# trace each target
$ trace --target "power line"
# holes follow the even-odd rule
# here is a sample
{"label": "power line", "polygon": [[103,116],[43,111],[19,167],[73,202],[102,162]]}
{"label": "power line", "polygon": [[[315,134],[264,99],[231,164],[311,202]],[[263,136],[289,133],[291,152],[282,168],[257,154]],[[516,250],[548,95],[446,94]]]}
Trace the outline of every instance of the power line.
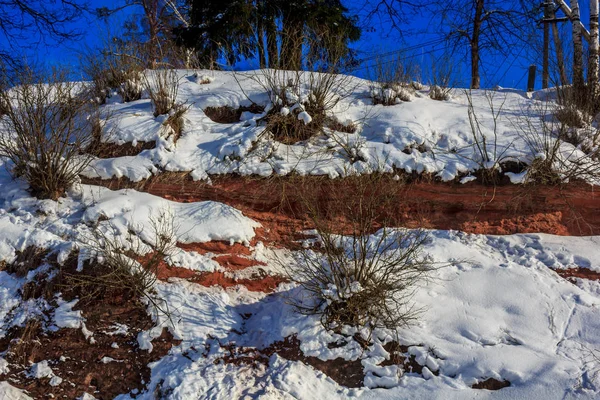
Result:
{"label": "power line", "polygon": [[411,46],[396,50],[378,54],[368,57],[366,57],[358,61],[361,63],[378,59],[379,58],[384,58],[393,55],[403,53],[408,51],[420,49],[429,46],[436,46],[447,41],[443,38],[437,39]]}
{"label": "power line", "polygon": [[[348,72],[354,72],[367,69],[372,68],[379,66],[386,65],[397,62],[397,60],[386,60],[388,61],[379,62],[375,64],[362,65],[352,68],[345,70]],[[418,54],[414,54],[404,57],[403,60],[408,60],[413,58],[423,56],[421,55],[431,54],[438,51],[444,47],[440,47],[438,48],[433,48],[426,52],[423,52]],[[376,59],[378,58],[374,58],[374,60]]]}

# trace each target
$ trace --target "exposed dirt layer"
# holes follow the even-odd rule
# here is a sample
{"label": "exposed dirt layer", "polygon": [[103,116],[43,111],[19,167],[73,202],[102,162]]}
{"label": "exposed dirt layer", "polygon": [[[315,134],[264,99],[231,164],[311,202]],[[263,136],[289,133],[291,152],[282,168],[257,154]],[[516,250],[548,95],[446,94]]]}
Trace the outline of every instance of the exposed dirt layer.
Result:
{"label": "exposed dirt layer", "polygon": [[600,281],[600,273],[591,270],[587,268],[583,268],[579,268],[563,269],[555,269],[555,272],[562,277],[572,282],[575,282],[576,278],[591,280]]}
{"label": "exposed dirt layer", "polygon": [[[177,246],[187,251],[195,251],[201,254],[210,254],[215,261],[225,270],[210,272],[197,272],[186,268],[172,267],[163,262],[159,265],[157,273],[158,278],[165,281],[171,278],[181,278],[205,286],[220,286],[224,288],[234,287],[240,285],[245,287],[250,291],[270,293],[276,289],[279,284],[288,281],[285,277],[277,275],[270,275],[261,267],[267,264],[253,259],[251,249],[238,243],[231,245],[221,241],[211,241],[213,242],[185,244],[179,243]],[[257,267],[249,277],[237,278],[233,272],[244,270],[253,267]],[[258,240],[254,239],[253,244]]]}
{"label": "exposed dirt layer", "polygon": [[485,380],[484,380],[472,385],[472,388],[477,389],[494,390],[498,390],[502,389],[511,385],[509,381],[504,380],[500,381],[494,378],[489,378]]}
{"label": "exposed dirt layer", "polygon": [[[347,360],[340,358],[325,361],[315,357],[304,355],[300,347],[300,342],[295,335],[286,337],[283,341],[276,342],[262,350],[249,347],[239,347],[232,343],[220,346],[228,352],[217,361],[239,365],[243,364],[257,367],[261,364],[268,365],[270,357],[274,354],[291,361],[299,361],[320,371],[341,385],[351,388],[363,387],[365,374],[361,360]],[[408,346],[403,346],[393,341],[384,346],[390,354],[390,359],[383,362],[379,366],[400,365],[403,371],[410,373],[422,374],[423,366],[418,363],[415,356],[408,354]],[[434,375],[439,375],[439,371],[432,371]]]}
{"label": "exposed dirt layer", "polygon": [[[0,376],[0,380],[7,380],[12,385],[25,390],[34,399],[43,399],[52,397],[76,399],[86,392],[100,399],[111,399],[120,394],[135,390],[142,391],[149,380],[150,374],[148,363],[158,360],[167,354],[170,348],[178,343],[165,328],[159,338],[153,340],[153,352],[139,349],[137,334],[152,327],[153,323],[142,303],[124,290],[95,291],[93,298],[80,300],[73,309],[82,311],[87,329],[93,333],[93,344],[79,328],[65,328],[54,331],[43,328],[43,321],[35,319],[29,321],[24,328],[13,329],[0,343],[0,352],[6,352],[4,358],[9,364],[9,373]],[[23,298],[43,296],[52,304],[56,293],[61,292],[65,300],[85,297],[83,293],[76,293],[65,287],[61,274],[52,281],[47,283],[44,276],[37,277],[35,291],[25,287],[22,294]],[[57,386],[50,385],[50,377],[38,379],[28,377],[26,373],[30,368],[30,364],[46,360],[55,375],[63,379]],[[68,272],[74,272],[76,264],[65,267]]]}
{"label": "exposed dirt layer", "polygon": [[[493,187],[479,184],[474,182],[463,184],[418,181],[410,183],[394,180],[386,177],[373,184],[373,191],[383,185],[396,191],[397,201],[394,209],[386,210],[386,216],[399,226],[462,230],[469,233],[490,234],[545,233],[561,235],[581,235],[600,234],[600,193],[591,186],[581,183],[572,183],[563,187],[509,185]],[[284,245],[294,242],[293,235],[297,236],[302,227],[308,227],[304,218],[302,200],[308,190],[324,205],[336,201],[341,197],[354,195],[354,183],[346,178],[333,180],[322,177],[284,177],[267,179],[242,177],[229,175],[212,177],[212,185],[192,181],[186,173],[166,173],[138,183],[133,183],[124,179],[100,180],[85,180],[86,183],[106,186],[115,189],[130,187],[177,201],[187,202],[209,200],[219,201],[236,207],[265,226],[267,235]]]}
{"label": "exposed dirt layer", "polygon": [[147,142],[137,142],[134,146],[131,142],[122,144],[108,143],[95,144],[90,150],[89,148],[90,153],[100,158],[112,158],[137,155],[145,150],[153,149],[157,146],[155,141],[151,141]]}

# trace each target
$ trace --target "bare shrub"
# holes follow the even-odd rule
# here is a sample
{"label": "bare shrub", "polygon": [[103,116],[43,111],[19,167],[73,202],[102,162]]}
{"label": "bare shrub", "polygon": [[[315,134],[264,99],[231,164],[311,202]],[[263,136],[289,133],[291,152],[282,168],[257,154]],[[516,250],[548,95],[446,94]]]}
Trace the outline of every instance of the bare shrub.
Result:
{"label": "bare shrub", "polygon": [[484,132],[484,124],[480,116],[476,113],[471,90],[464,90],[468,104],[468,114],[471,137],[473,140],[473,157],[462,156],[477,163],[483,182],[487,184],[497,184],[501,170],[501,163],[506,160],[506,153],[511,146],[500,147],[498,143],[499,135],[499,123],[501,114],[506,100],[506,96],[499,101],[495,101],[496,92],[490,91],[485,91],[484,95],[492,117],[491,136]]}
{"label": "bare shrub", "polygon": [[6,352],[6,353],[10,358],[11,363],[23,366],[28,366],[35,361],[35,352],[40,349],[41,343],[39,337],[43,332],[43,326],[41,321],[37,318],[34,318],[27,321],[21,331],[19,337],[11,341]]}
{"label": "bare shrub", "polygon": [[101,49],[88,49],[80,54],[80,66],[85,76],[91,79],[91,84],[89,88],[89,97],[93,99],[99,104],[103,104],[115,89],[125,102],[134,101],[141,98],[143,88],[142,81],[142,73],[145,64],[143,55],[140,48],[133,43],[105,39]]}
{"label": "bare shrub", "polygon": [[128,102],[135,101],[141,99],[144,86],[143,83],[143,74],[140,70],[133,69],[126,71],[119,75],[118,80],[123,81],[117,89],[118,93],[122,96],[123,102]]}
{"label": "bare shrub", "polygon": [[583,128],[591,125],[594,118],[600,110],[600,98],[598,93],[590,87],[585,86],[577,90],[572,86],[561,86],[556,88],[557,100],[558,106],[554,111],[555,117],[562,123],[571,128]]}
{"label": "bare shrub", "polygon": [[152,237],[151,241],[144,241],[140,236],[142,228],[133,226],[129,226],[125,234],[116,226],[112,224],[98,224],[92,229],[91,233],[82,238],[80,244],[83,254],[79,259],[88,261],[89,268],[81,267],[82,272],[69,274],[65,277],[67,286],[84,294],[93,299],[99,291],[113,290],[126,291],[135,297],[147,299],[156,311],[167,313],[166,306],[159,301],[154,294],[154,286],[157,280],[157,273],[160,263],[175,251],[177,239],[177,228],[174,223],[173,215],[169,212],[162,210],[158,216],[150,218]]}
{"label": "bare shrub", "polygon": [[[414,321],[419,311],[411,301],[417,285],[425,279],[433,268],[433,264],[424,252],[423,246],[428,240],[428,234],[421,230],[391,229],[385,223],[391,219],[387,214],[396,200],[394,188],[389,185],[378,185],[374,181],[382,178],[376,174],[353,178],[350,186],[353,196],[339,196],[324,203],[318,198],[307,193],[302,200],[309,217],[319,236],[318,247],[305,249],[298,252],[294,263],[287,267],[290,278],[303,288],[306,298],[292,299],[292,303],[300,313],[320,316],[325,328],[338,331],[345,325],[369,328],[382,327],[394,329]],[[374,185],[383,189],[375,192]]]}
{"label": "bare shrub", "polygon": [[147,91],[152,103],[155,117],[162,115],[168,114],[175,109],[176,105],[177,96],[179,88],[179,79],[175,70],[171,69],[157,69],[159,70],[148,71],[144,77],[144,86]]}
{"label": "bare shrub", "polygon": [[454,84],[453,79],[453,69],[451,60],[447,57],[442,57],[441,59],[432,61],[431,85],[430,86],[429,97],[434,100],[441,101],[446,101],[450,99],[452,94]]}
{"label": "bare shrub", "polygon": [[539,115],[539,119],[530,117],[531,110],[525,110],[522,117],[516,120],[515,124],[520,137],[526,144],[533,158],[529,164],[526,183],[554,185],[575,180],[583,180],[589,182],[598,182],[600,178],[600,132],[590,127],[576,130],[554,117],[556,113],[556,105],[549,103],[540,103],[534,111]]}
{"label": "bare shrub", "polygon": [[92,123],[89,117],[97,107],[79,94],[77,84],[73,82],[68,82],[66,73],[55,70],[49,74],[36,73],[29,69],[23,71],[16,81],[2,85],[11,88],[0,92],[0,99],[8,105],[5,116],[0,123],[2,127],[0,134],[0,155],[11,160],[13,165],[12,174],[23,178],[29,183],[32,194],[40,198],[59,199],[78,179],[78,175],[87,167],[92,157],[83,153],[91,139]]}
{"label": "bare shrub", "polygon": [[332,72],[320,72],[288,71],[277,69],[263,69],[259,75],[252,75],[248,77],[261,85],[268,94],[270,102],[265,109],[265,115],[257,121],[265,126],[264,135],[270,135],[277,141],[290,144],[309,139],[322,133],[330,114],[340,101],[351,94],[356,85],[352,81],[352,77]]}
{"label": "bare shrub", "polygon": [[45,259],[49,252],[48,250],[34,246],[29,246],[22,251],[16,251],[16,258],[12,263],[6,264],[5,271],[21,278],[27,276],[28,273],[38,268],[43,264]]}
{"label": "bare shrub", "polygon": [[[374,105],[380,104],[386,106],[390,106],[404,102],[410,101],[415,89],[413,83],[418,74],[418,69],[414,64],[409,62],[400,55],[391,60],[378,59],[375,66],[370,74],[372,82],[370,89],[370,95]],[[415,85],[420,85],[416,81]]]}
{"label": "bare shrub", "polygon": [[173,108],[170,111],[168,117],[162,125],[166,126],[168,129],[167,139],[170,136],[175,144],[181,136],[183,132],[184,124],[184,116],[190,107],[183,104],[175,104]]}

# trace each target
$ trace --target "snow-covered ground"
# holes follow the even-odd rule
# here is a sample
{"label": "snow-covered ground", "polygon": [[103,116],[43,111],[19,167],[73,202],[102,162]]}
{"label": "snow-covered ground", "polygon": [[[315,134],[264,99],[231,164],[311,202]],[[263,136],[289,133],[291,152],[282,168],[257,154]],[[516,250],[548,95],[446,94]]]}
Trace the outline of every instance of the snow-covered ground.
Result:
{"label": "snow-covered ground", "polygon": [[[424,310],[416,325],[399,329],[397,338],[424,368],[421,374],[402,371],[396,366],[378,366],[390,355],[382,346],[397,337],[387,330],[376,330],[370,347],[364,352],[355,340],[339,346],[344,336],[325,330],[317,317],[297,314],[288,301],[303,295],[301,287],[284,282],[272,293],[251,292],[242,286],[227,289],[217,286],[207,287],[176,277],[156,283],[157,296],[168,303],[173,318],[153,314],[155,327],[137,336],[142,351],[153,351],[152,341],[166,326],[181,343],[170,350],[169,354],[150,365],[152,373],[145,391],[134,398],[203,399],[263,398],[268,399],[466,399],[560,399],[600,397],[600,283],[577,278],[576,285],[560,277],[553,269],[586,268],[600,273],[600,237],[561,237],[543,234],[499,236],[476,235],[455,231],[432,230],[425,250],[436,262],[453,265],[435,270],[431,280],[418,287],[413,301]],[[207,106],[268,104],[267,93],[249,76],[213,71],[211,84],[197,84],[190,71],[182,71],[179,98],[190,105],[183,135],[176,144],[164,137],[163,118],[153,118],[150,100],[121,104],[113,98],[108,106],[120,117],[108,123],[117,125],[114,142],[156,141],[157,147],[134,156],[94,161],[85,174],[89,177],[126,177],[136,182],[160,171],[191,171],[195,179],[207,179],[212,174],[234,173],[268,175],[295,172],[336,177],[356,172],[399,169],[437,174],[445,181],[470,172],[479,167],[468,123],[466,95],[456,90],[452,99],[441,103],[428,98],[425,91],[416,93],[412,101],[388,107],[370,105],[368,82],[357,80],[352,94],[338,104],[335,114],[339,121],[353,121],[359,125],[359,134],[328,133],[346,136],[344,140],[360,140],[365,161],[351,163],[334,140],[325,136],[310,143],[289,146],[262,139],[273,151],[267,156],[257,153],[253,143],[264,128],[253,123],[249,114],[243,122],[225,125],[213,122],[202,112]],[[146,242],[154,242],[151,220],[167,211],[177,229],[179,243],[194,243],[218,240],[250,246],[259,224],[229,205],[213,202],[177,203],[133,190],[114,191],[93,185],[79,185],[58,201],[32,199],[25,183],[13,180],[0,164],[0,262],[13,263],[17,253],[31,246],[52,250],[63,262],[97,224],[111,224],[120,235],[132,230]],[[87,330],[84,316],[73,310],[78,302],[58,300],[56,309],[45,300],[22,300],[20,289],[49,264],[21,278],[0,270],[0,340],[12,327],[25,325],[32,316],[51,316],[46,329],[81,329],[86,338],[95,335]],[[365,374],[365,387],[348,389],[301,361],[290,361],[275,354],[263,365],[224,363],[225,344],[262,349],[295,334],[305,355],[325,360],[360,360]],[[498,126],[498,151],[509,158],[530,161],[532,156],[518,135],[511,116],[538,111],[537,101],[515,91],[499,91],[494,95],[504,104]],[[167,261],[173,265],[197,271],[214,271],[221,267],[206,255],[180,250]],[[269,274],[281,269],[275,258],[285,256],[286,250],[266,249],[261,242],[254,247]],[[50,385],[68,384],[69,376],[58,376],[47,362],[41,361],[31,366],[30,376],[51,378]],[[487,133],[492,133],[493,120],[483,92],[475,91],[472,98]],[[473,389],[472,385],[490,378],[511,382],[509,387],[496,391]],[[27,399],[27,395],[7,382],[0,382],[0,399]],[[432,151],[403,153],[407,147],[421,145]],[[8,364],[0,351],[0,375],[8,371]],[[124,393],[118,399],[129,399],[134,394]]]}
{"label": "snow-covered ground", "polygon": [[[254,103],[268,108],[272,104],[261,71],[239,73],[210,71],[211,82],[202,84],[194,76],[192,71],[179,71],[180,83],[178,101],[190,106],[185,115],[184,133],[175,145],[168,136],[163,125],[165,116],[153,117],[150,99],[118,104],[118,96],[109,99],[112,118],[106,131],[113,132],[107,140],[117,143],[157,141],[157,146],[136,156],[97,160],[84,172],[87,177],[126,177],[136,182],[164,170],[191,172],[194,179],[207,179],[208,175],[231,173],[267,176],[274,174],[284,175],[292,172],[336,177],[369,171],[401,171],[433,174],[445,182],[462,177],[478,169],[509,161],[520,161],[528,165],[542,149],[532,149],[524,139],[523,130],[541,131],[542,119],[551,118],[553,108],[542,101],[551,95],[542,91],[529,96],[524,92],[513,90],[484,91],[476,90],[471,93],[474,114],[488,143],[484,150],[491,161],[483,160],[469,122],[467,93],[461,89],[452,90],[453,95],[447,102],[429,99],[427,88],[413,92],[410,101],[391,106],[373,105],[370,95],[373,82],[351,77],[344,80],[342,86],[334,88],[341,100],[327,113],[343,124],[353,123],[357,128],[356,134],[326,130],[326,135],[293,145],[284,145],[262,134],[266,127],[256,121],[263,115],[244,112],[240,122],[229,124],[213,122],[203,111],[208,107],[229,106],[235,108]],[[564,156],[579,159],[582,154],[567,143],[562,144]],[[516,182],[522,181],[522,176],[511,177]]]}

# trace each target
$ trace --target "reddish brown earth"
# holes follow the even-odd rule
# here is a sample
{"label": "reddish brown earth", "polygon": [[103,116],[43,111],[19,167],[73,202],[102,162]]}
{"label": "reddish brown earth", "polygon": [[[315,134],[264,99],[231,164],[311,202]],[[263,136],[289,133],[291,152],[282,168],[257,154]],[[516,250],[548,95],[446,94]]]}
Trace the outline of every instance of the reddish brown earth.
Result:
{"label": "reddish brown earth", "polygon": [[587,268],[572,268],[570,269],[556,269],[555,272],[560,276],[572,282],[575,282],[575,278],[579,278],[583,279],[600,281],[600,273],[591,270]]}
{"label": "reddish brown earth", "polygon": [[177,246],[187,251],[195,251],[201,254],[212,254],[212,259],[216,261],[225,271],[199,272],[185,268],[172,267],[163,262],[158,265],[157,276],[160,280],[167,280],[171,278],[181,278],[208,287],[217,285],[226,288],[234,287],[240,285],[245,287],[250,291],[257,291],[269,293],[275,290],[280,283],[287,281],[283,276],[269,275],[260,267],[250,278],[235,278],[230,272],[243,270],[247,268],[267,265],[262,262],[253,259],[250,248],[237,243],[232,245],[221,241],[211,241],[213,242],[185,244],[179,242]]}
{"label": "reddish brown earth", "polygon": [[[67,286],[60,273],[53,281],[46,281],[43,275],[35,279],[39,290],[31,291],[24,287],[22,295],[28,298],[42,296],[52,303],[56,293],[60,291],[65,300],[81,299],[73,309],[81,310],[88,329],[92,332],[95,343],[91,344],[84,336],[81,329],[64,328],[54,332],[45,331],[40,322],[35,319],[29,321],[24,328],[13,329],[6,337],[0,340],[0,352],[6,351],[4,357],[9,363],[9,373],[0,376],[0,380],[7,380],[11,385],[25,390],[34,399],[57,398],[76,399],[86,392],[100,399],[108,399],[135,389],[142,391],[150,377],[149,363],[164,357],[173,345],[179,344],[165,328],[159,338],[154,339],[152,353],[138,348],[137,336],[140,332],[151,328],[154,324],[142,303],[130,293],[121,289],[99,290],[86,299],[86,292]],[[50,378],[30,379],[25,374],[31,363],[47,360],[55,375],[63,379],[61,384],[53,387],[49,385]],[[126,325],[128,329],[125,334],[110,335],[116,323]],[[67,263],[63,272],[74,273],[76,262]],[[110,357],[116,361],[103,362],[103,357]]]}
{"label": "reddish brown earth", "polygon": [[[418,227],[461,230],[470,233],[499,234],[530,233],[547,233],[561,235],[581,235],[600,234],[600,192],[585,183],[571,183],[563,187],[508,185],[490,187],[473,182],[465,184],[417,181],[409,183],[387,179],[384,185],[396,191],[398,202],[387,214],[397,223],[409,227]],[[298,234],[298,228],[305,225],[302,210],[302,198],[308,190],[323,203],[338,201],[345,196],[351,196],[355,193],[351,185],[343,179],[331,180],[322,177],[288,178],[249,178],[230,175],[212,177],[212,185],[193,181],[185,174],[166,173],[139,183],[133,183],[124,179],[100,180],[86,180],[85,182],[117,189],[131,187],[176,201],[187,202],[209,200],[219,201],[236,207],[268,228],[267,236],[282,244],[291,240],[290,234]]]}

